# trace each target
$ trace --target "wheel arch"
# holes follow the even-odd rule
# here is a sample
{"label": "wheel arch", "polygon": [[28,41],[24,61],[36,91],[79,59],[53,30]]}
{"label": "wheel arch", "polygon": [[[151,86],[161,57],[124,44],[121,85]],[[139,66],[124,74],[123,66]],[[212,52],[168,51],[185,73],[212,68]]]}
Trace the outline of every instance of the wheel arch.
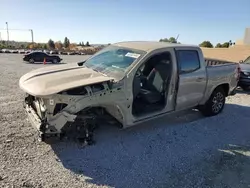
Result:
{"label": "wheel arch", "polygon": [[202,105],[206,103],[209,99],[214,91],[219,88],[222,88],[223,92],[224,91],[226,98],[229,94],[230,87],[228,83],[223,83],[221,84],[213,86],[211,89],[208,88],[204,95],[204,97],[200,103],[200,105]]}
{"label": "wheel arch", "polygon": [[[211,90],[210,94],[208,95],[206,100],[204,104],[198,106],[198,108],[204,116],[213,116],[219,114],[223,109],[225,104],[225,100],[229,93],[229,84],[225,83],[224,84],[220,84],[216,86],[212,89]],[[217,94],[215,93],[217,92],[221,92],[219,91],[223,91],[224,95],[222,100],[222,104],[218,112],[214,112],[212,101],[213,99],[213,95]]]}
{"label": "wheel arch", "polygon": [[224,91],[226,98],[229,94],[229,88],[230,90],[229,85],[228,83],[224,83],[222,84],[221,84],[214,88],[215,89],[211,92],[213,93],[216,89],[221,88],[222,88],[223,92]]}
{"label": "wheel arch", "polygon": [[[110,116],[116,120],[121,125],[118,125],[122,128],[124,127],[125,121],[125,113],[122,109],[118,104],[99,104],[101,105],[88,106],[78,112],[82,112],[86,110],[87,109],[95,111],[97,115],[102,115],[106,116],[106,115]],[[103,112],[105,113],[100,113]]]}

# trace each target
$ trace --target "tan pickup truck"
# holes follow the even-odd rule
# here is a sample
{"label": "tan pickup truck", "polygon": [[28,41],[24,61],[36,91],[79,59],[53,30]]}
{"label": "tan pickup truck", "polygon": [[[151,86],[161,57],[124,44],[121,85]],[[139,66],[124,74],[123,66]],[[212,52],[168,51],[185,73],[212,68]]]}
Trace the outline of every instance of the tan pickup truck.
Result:
{"label": "tan pickup truck", "polygon": [[211,116],[219,114],[224,108],[225,100],[227,96],[234,94],[239,77],[239,64],[204,58],[201,49],[197,46],[174,44],[162,42],[120,42],[106,47],[85,61],[77,63],[73,63],[37,69],[26,74],[21,77],[19,83],[20,87],[26,94],[24,105],[31,123],[39,132],[40,138],[43,141],[50,136],[61,136],[71,132],[77,133],[76,137],[92,144],[93,131],[96,125],[100,125],[111,119],[115,120],[123,129],[173,112],[194,108],[198,108],[205,116]]}

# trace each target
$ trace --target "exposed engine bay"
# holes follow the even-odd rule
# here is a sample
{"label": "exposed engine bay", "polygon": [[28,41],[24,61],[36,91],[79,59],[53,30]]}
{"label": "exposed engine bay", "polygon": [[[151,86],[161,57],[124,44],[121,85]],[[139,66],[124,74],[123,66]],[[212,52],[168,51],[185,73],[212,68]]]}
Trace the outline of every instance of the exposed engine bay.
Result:
{"label": "exposed engine bay", "polygon": [[75,88],[60,92],[54,95],[41,98],[42,97],[35,97],[29,94],[25,98],[25,109],[29,108],[27,113],[32,113],[33,110],[33,116],[37,116],[40,125],[36,126],[40,134],[39,134],[40,141],[45,141],[47,138],[56,136],[60,138],[75,139],[81,143],[92,144],[94,143],[93,133],[96,128],[104,122],[115,124],[119,127],[122,127],[122,122],[123,118],[121,112],[112,106],[104,104],[113,98],[109,95],[114,95],[122,90],[119,86],[119,84],[110,81],[102,83],[95,84]]}

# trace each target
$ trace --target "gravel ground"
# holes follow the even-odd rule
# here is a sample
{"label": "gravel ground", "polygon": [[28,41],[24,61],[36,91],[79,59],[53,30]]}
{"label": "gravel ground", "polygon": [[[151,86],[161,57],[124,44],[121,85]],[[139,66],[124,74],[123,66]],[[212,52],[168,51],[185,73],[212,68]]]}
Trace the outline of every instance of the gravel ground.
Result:
{"label": "gravel ground", "polygon": [[[125,130],[120,130],[111,126],[105,126],[96,132],[96,145],[83,148],[72,142],[55,142],[50,144],[40,143],[36,140],[35,130],[30,125],[22,108],[23,94],[18,85],[19,78],[25,73],[33,69],[45,66],[41,64],[32,65],[23,63],[20,55],[0,54],[0,158],[0,187],[71,187],[144,187],[232,187],[250,187],[250,127],[248,123],[250,119],[250,95],[239,91],[235,96],[229,97],[223,113],[215,117],[209,118],[202,118],[199,112],[188,111],[186,115],[179,114]],[[63,61],[68,63],[78,61],[86,57],[80,56],[65,56]],[[47,66],[61,66],[48,64]]]}

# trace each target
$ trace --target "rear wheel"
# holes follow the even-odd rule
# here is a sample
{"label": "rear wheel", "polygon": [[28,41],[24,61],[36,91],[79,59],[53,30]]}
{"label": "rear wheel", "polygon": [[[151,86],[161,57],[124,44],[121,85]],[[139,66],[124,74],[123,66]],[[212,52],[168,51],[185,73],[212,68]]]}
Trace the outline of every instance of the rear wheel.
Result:
{"label": "rear wheel", "polygon": [[215,89],[208,100],[205,104],[199,107],[199,109],[204,116],[213,116],[218,114],[221,113],[224,108],[226,98],[224,90],[220,87],[219,87]]}
{"label": "rear wheel", "polygon": [[56,64],[58,63],[58,60],[57,59],[53,59],[53,63]]}

